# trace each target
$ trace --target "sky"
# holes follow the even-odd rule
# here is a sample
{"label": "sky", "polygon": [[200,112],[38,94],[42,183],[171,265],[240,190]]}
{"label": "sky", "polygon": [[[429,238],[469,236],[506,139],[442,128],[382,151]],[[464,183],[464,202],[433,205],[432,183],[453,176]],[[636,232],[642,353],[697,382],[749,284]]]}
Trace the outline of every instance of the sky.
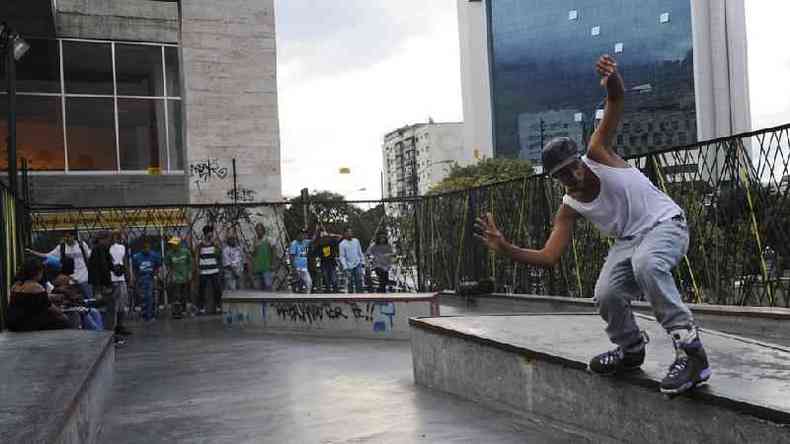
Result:
{"label": "sky", "polygon": [[[345,0],[338,2],[323,0],[275,0],[277,20],[278,78],[283,188],[284,196],[295,196],[303,186],[313,190],[331,190],[354,200],[380,198],[381,145],[384,134],[406,125],[426,121],[430,117],[437,121],[462,121],[458,30],[456,0]],[[783,47],[790,39],[787,19],[790,15],[790,0],[745,0],[746,10],[751,106],[753,129],[790,123],[790,51]],[[341,167],[350,168],[351,174],[340,175]]]}

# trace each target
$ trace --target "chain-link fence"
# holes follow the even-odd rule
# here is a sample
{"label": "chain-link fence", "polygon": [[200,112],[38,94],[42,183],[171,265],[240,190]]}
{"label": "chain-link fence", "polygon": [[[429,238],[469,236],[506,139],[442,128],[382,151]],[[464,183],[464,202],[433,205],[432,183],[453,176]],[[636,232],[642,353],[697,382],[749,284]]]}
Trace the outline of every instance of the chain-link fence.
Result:
{"label": "chain-link fence", "polygon": [[[214,224],[221,239],[232,233],[249,253],[255,242],[254,225],[261,223],[277,250],[275,285],[280,290],[292,288],[294,279],[286,252],[289,244],[305,226],[313,233],[341,234],[349,225],[366,249],[377,232],[385,233],[396,254],[391,278],[393,291],[405,291],[457,289],[460,282],[493,278],[497,292],[591,297],[598,274],[611,242],[583,219],[575,228],[573,241],[557,267],[546,269],[523,265],[489,254],[471,233],[475,218],[490,211],[507,238],[520,246],[540,248],[547,239],[564,190],[546,176],[539,175],[457,192],[405,200],[350,202],[336,200],[261,204],[68,209],[38,209],[32,213],[33,248],[42,251],[53,248],[65,230],[78,230],[83,239],[90,240],[98,231],[123,229],[133,252],[144,239],[153,240],[164,253],[167,238],[178,235],[193,247],[201,240],[201,227]],[[733,305],[790,306],[787,290],[790,279],[790,243],[788,237],[790,173],[790,125],[778,127],[629,158],[630,162],[643,171],[685,209],[691,232],[690,250],[674,272],[686,301]],[[319,287],[322,283],[317,260],[310,265]]]}
{"label": "chain-link fence", "polygon": [[[787,291],[790,281],[789,196],[790,184],[790,125],[778,127],[629,158],[630,162],[648,175],[657,187],[665,191],[685,209],[691,232],[691,242],[688,254],[674,272],[686,301],[730,305],[789,306]],[[580,221],[575,228],[572,244],[556,268],[547,269],[515,264],[509,260],[489,254],[473,237],[472,228],[475,217],[491,211],[505,236],[518,245],[541,249],[551,230],[553,217],[561,202],[563,189],[547,176],[539,175],[460,192],[426,197],[420,202],[421,271],[429,289],[455,289],[460,281],[493,277],[497,291],[582,297],[592,297],[598,274],[612,240],[602,236],[587,221]]]}

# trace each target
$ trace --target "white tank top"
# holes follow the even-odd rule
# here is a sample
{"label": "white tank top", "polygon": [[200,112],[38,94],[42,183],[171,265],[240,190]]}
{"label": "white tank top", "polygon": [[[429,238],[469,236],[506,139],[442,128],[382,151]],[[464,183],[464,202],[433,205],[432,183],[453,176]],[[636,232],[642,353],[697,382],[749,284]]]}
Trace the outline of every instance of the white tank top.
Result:
{"label": "white tank top", "polygon": [[668,196],[653,185],[653,183],[635,167],[619,168],[603,165],[583,155],[582,160],[598,178],[600,182],[600,193],[594,200],[588,203],[581,202],[566,194],[563,198],[563,202],[587,219],[606,235],[621,238],[635,235],[677,215],[683,214],[683,210]]}

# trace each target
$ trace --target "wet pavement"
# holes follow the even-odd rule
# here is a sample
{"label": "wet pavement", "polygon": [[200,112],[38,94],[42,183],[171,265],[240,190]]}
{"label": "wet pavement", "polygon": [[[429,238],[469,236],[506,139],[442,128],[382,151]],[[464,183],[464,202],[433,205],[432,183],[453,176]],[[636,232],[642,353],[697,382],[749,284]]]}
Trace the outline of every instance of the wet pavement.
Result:
{"label": "wet pavement", "polygon": [[178,321],[161,321],[133,326],[134,334],[123,348],[118,349],[115,382],[104,423],[103,443],[495,443],[520,443],[579,442],[578,438],[523,417],[490,410],[456,397],[416,386],[413,381],[410,345],[405,341],[387,341],[356,339],[334,339],[306,336],[269,335],[223,327],[219,318],[207,318]]}

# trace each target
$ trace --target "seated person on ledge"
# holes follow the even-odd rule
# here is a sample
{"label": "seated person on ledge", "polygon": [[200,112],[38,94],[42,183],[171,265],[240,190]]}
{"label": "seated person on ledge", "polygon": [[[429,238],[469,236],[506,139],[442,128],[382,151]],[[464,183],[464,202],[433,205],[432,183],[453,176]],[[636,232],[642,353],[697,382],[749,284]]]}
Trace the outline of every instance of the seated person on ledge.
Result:
{"label": "seated person on ledge", "polygon": [[39,283],[43,277],[44,268],[40,259],[34,258],[26,262],[11,289],[10,299],[6,317],[9,330],[18,332],[29,331],[64,329],[73,327],[67,317],[51,303],[47,290]]}

